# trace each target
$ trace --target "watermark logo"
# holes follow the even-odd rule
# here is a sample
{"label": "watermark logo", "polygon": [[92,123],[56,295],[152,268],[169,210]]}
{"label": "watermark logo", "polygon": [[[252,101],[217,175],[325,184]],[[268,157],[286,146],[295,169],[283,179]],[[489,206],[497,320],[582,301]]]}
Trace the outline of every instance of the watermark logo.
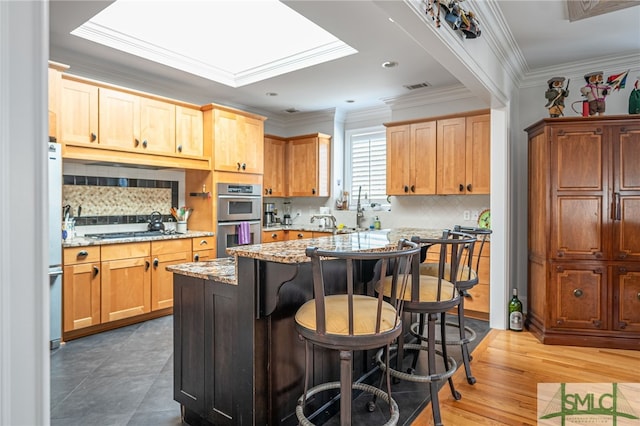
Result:
{"label": "watermark logo", "polygon": [[537,390],[537,409],[538,425],[561,426],[586,425],[640,426],[640,383],[538,383]]}

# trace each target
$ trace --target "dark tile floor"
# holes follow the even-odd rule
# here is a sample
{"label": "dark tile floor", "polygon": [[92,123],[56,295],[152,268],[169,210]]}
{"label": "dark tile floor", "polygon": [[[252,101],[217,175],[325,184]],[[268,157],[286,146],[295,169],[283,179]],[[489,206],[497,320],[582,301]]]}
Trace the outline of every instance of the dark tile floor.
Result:
{"label": "dark tile floor", "polygon": [[[173,400],[173,352],[172,315],[71,341],[51,353],[51,426],[105,426],[182,425],[179,404]],[[430,399],[427,384],[400,382],[392,388],[394,400],[398,401],[400,411],[400,424],[408,426]],[[366,400],[359,398],[354,401],[353,424],[383,424],[383,415],[388,415],[386,404],[378,403],[375,412],[369,413],[365,408]],[[473,348],[488,331],[488,322],[470,320],[469,324],[478,334],[478,339],[472,344]],[[459,348],[451,347],[450,354],[459,361]],[[326,424],[336,424],[335,419],[331,419]]]}

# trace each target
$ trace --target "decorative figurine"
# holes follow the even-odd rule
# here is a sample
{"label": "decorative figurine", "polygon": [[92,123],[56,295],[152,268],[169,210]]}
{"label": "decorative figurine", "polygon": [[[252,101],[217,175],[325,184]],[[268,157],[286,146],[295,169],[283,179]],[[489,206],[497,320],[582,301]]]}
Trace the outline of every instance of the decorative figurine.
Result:
{"label": "decorative figurine", "polygon": [[545,97],[548,101],[545,106],[549,111],[550,117],[559,117],[564,115],[563,112],[565,105],[564,100],[569,94],[568,86],[570,80],[567,81],[566,89],[562,87],[565,79],[564,77],[553,77],[547,81],[548,88],[545,93]]}
{"label": "decorative figurine", "polygon": [[581,94],[586,97],[586,101],[588,102],[588,112],[589,116],[600,115],[605,112],[605,99],[611,88],[610,86],[604,84],[603,73],[601,70],[596,72],[589,73],[584,76],[587,85],[580,89]]}

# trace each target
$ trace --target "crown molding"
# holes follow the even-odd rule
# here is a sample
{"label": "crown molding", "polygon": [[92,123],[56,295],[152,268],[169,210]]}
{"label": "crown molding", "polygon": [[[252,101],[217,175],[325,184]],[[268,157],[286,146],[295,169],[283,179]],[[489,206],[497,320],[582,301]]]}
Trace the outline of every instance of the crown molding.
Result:
{"label": "crown molding", "polygon": [[637,53],[632,53],[627,55],[605,56],[585,61],[572,62],[549,67],[540,68],[529,72],[522,81],[520,85],[521,89],[525,88],[538,87],[541,85],[546,85],[547,80],[552,76],[557,75],[581,75],[594,69],[603,69],[607,72],[621,72],[627,69],[634,70],[640,70],[640,61]]}
{"label": "crown molding", "polygon": [[381,99],[392,109],[401,109],[441,103],[464,99],[475,98],[472,92],[462,85],[455,85],[431,90],[427,89],[420,93],[387,98]]}

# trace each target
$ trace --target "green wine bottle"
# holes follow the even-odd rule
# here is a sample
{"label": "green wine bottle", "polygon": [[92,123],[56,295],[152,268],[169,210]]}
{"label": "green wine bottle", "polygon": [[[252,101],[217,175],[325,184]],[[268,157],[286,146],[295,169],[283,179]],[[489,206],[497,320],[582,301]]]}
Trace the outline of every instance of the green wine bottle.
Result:
{"label": "green wine bottle", "polygon": [[522,305],[521,301],[517,298],[517,290],[518,289],[514,288],[512,297],[509,304],[509,329],[515,331],[523,331],[523,320]]}

